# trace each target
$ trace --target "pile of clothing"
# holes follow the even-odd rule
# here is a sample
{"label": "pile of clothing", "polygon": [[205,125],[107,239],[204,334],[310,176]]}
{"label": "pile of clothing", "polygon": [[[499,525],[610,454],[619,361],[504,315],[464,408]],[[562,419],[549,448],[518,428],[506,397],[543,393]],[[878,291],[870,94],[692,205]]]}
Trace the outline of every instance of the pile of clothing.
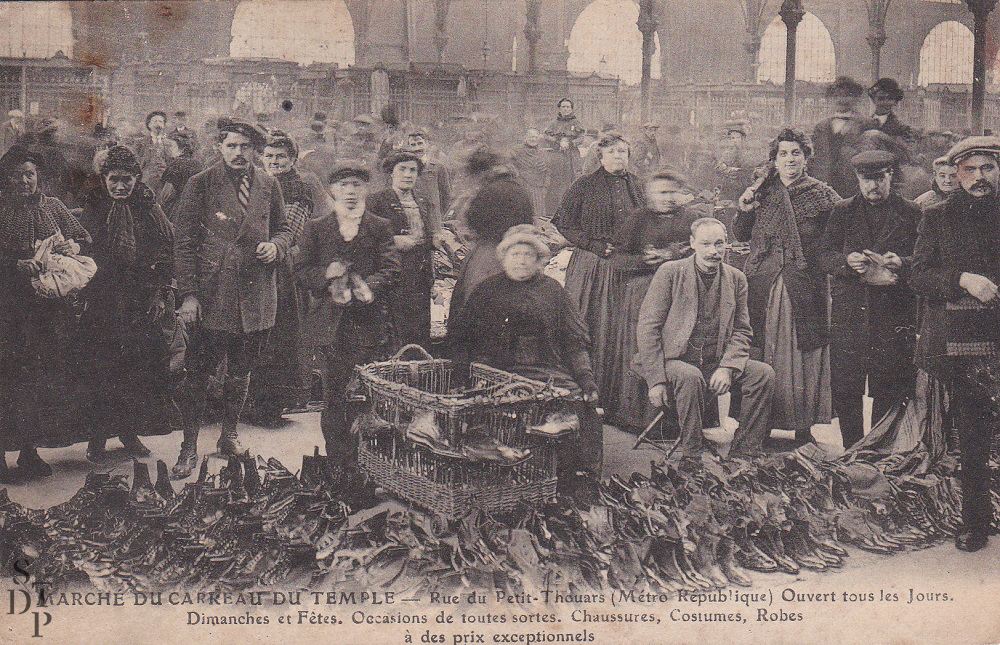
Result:
{"label": "pile of clothing", "polygon": [[91,474],[82,489],[65,503],[46,510],[27,510],[0,492],[0,564],[6,576],[16,560],[30,559],[34,579],[51,591],[86,585],[104,591],[187,589],[233,591],[281,586],[317,590],[385,589],[420,597],[429,591],[504,590],[513,593],[544,589],[583,594],[614,588],[665,593],[752,585],[747,571],[797,573],[803,569],[821,571],[843,566],[848,546],[883,554],[927,547],[954,535],[960,520],[960,504],[952,459],[931,460],[922,448],[903,454],[856,453],[836,460],[809,448],[747,461],[722,461],[713,456],[652,465],[651,476],[612,477],[607,484],[587,479],[552,503],[538,507],[524,506],[502,516],[475,512],[447,526],[416,509],[378,495],[354,470],[338,469],[322,456],[306,456],[298,476],[273,459],[234,458],[212,475],[205,460],[198,480],[174,492],[164,462],[158,462],[155,483],[145,463],[135,462],[130,486],[127,475]]}

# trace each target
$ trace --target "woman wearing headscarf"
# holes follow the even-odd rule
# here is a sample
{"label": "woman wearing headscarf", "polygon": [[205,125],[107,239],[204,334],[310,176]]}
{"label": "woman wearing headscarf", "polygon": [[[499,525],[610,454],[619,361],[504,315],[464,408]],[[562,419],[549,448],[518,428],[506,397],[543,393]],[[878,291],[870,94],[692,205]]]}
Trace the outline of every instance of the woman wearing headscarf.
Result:
{"label": "woman wearing headscarf", "polygon": [[806,174],[806,164],[813,151],[808,135],[793,129],[784,129],[771,144],[769,169],[741,195],[734,227],[735,238],[751,243],[745,270],[748,281],[748,307],[754,333],[753,342],[765,362],[773,367],[776,375],[772,417],[773,427],[795,431],[797,441],[811,441],[811,426],[831,421],[829,284],[827,276],[816,262],[816,254],[830,214],[839,197],[834,188]]}
{"label": "woman wearing headscarf", "polygon": [[648,389],[642,377],[633,371],[633,359],[638,351],[636,332],[641,306],[653,276],[662,263],[691,255],[691,224],[697,219],[712,215],[711,206],[702,204],[700,211],[689,203],[694,199],[688,189],[688,179],[682,174],[670,168],[655,171],[645,184],[646,206],[634,211],[621,228],[614,243],[616,256],[622,261],[624,285],[619,314],[613,318],[613,340],[612,375],[608,378],[618,388],[602,393],[602,404],[605,409],[615,411],[619,426],[642,427],[647,421]]}
{"label": "woman wearing headscarf", "polygon": [[171,283],[173,272],[173,235],[171,226],[150,189],[142,182],[142,172],[135,154],[124,146],[115,146],[98,154],[97,164],[103,185],[87,198],[80,219],[93,238],[92,255],[99,270],[80,295],[86,306],[80,320],[90,391],[87,419],[93,428],[86,458],[95,462],[104,461],[106,437],[119,436],[128,455],[141,458],[150,454],[137,437],[166,434],[172,431],[173,408],[166,336],[163,331],[163,318],[174,311]]}
{"label": "woman wearing headscarf", "polygon": [[[68,298],[47,299],[37,296],[30,279],[39,275],[43,267],[34,259],[37,244],[59,232],[62,237],[53,250],[64,255],[76,255],[91,239],[87,231],[59,199],[39,191],[39,178],[45,171],[40,158],[21,146],[14,146],[0,158],[0,171],[3,182],[0,194],[0,451],[19,451],[17,462],[20,477],[29,478],[51,476],[52,468],[40,458],[36,448],[64,446],[78,441],[79,431],[75,393],[80,383],[80,372],[74,346],[77,324],[73,302]],[[13,478],[4,459],[0,459],[0,482],[9,482]]]}
{"label": "woman wearing headscarf", "polygon": [[466,173],[479,183],[479,188],[470,201],[463,215],[464,225],[472,239],[472,246],[459,271],[450,304],[449,322],[464,305],[469,295],[478,284],[501,270],[494,250],[510,227],[520,224],[532,224],[534,216],[530,195],[517,179],[511,167],[503,162],[497,154],[485,151],[477,151],[469,157]]}
{"label": "woman wearing headscarf", "polygon": [[369,212],[390,222],[393,230],[394,245],[399,254],[401,263],[400,279],[390,294],[390,310],[394,331],[394,348],[414,343],[429,349],[431,320],[430,312],[431,290],[433,283],[433,243],[440,231],[434,230],[431,218],[432,208],[430,201],[415,190],[417,179],[423,171],[423,162],[419,156],[409,151],[395,151],[383,160],[382,171],[390,177],[390,187],[371,195],[367,202]]}
{"label": "woman wearing headscarf", "polygon": [[251,380],[246,406],[247,418],[265,426],[274,426],[280,423],[283,411],[300,403],[304,395],[304,381],[300,355],[300,336],[302,312],[302,302],[293,275],[298,240],[308,220],[312,217],[314,209],[313,191],[297,171],[298,147],[288,134],[279,130],[273,130],[267,135],[261,158],[265,172],[279,181],[285,206],[285,213],[292,232],[292,250],[276,268],[277,298],[276,320],[261,351],[258,364]]}
{"label": "woman wearing headscarf", "polygon": [[568,389],[579,398],[574,410],[580,417],[579,438],[565,443],[561,452],[560,469],[569,474],[582,471],[600,478],[602,461],[602,426],[591,405],[597,401],[597,388],[587,350],[589,340],[586,328],[565,290],[557,281],[542,272],[551,254],[538,230],[529,225],[519,225],[509,229],[494,250],[502,271],[481,282],[470,295],[467,305],[453,323],[450,339],[456,360],[479,362]]}
{"label": "woman wearing headscarf", "polygon": [[567,192],[553,220],[559,231],[575,248],[567,267],[565,288],[587,324],[591,338],[591,356],[601,394],[617,389],[621,385],[614,382],[613,325],[619,314],[624,281],[623,268],[626,260],[614,254],[615,241],[631,213],[646,204],[641,180],[627,170],[630,151],[629,143],[619,134],[607,134],[598,144],[600,165],[596,171],[577,180]]}
{"label": "woman wearing headscarf", "polygon": [[561,98],[557,105],[558,115],[546,128],[544,133],[553,147],[554,153],[551,160],[550,182],[547,194],[546,213],[555,213],[558,208],[565,193],[580,174],[581,158],[577,146],[581,141],[585,131],[574,112],[574,102],[568,98]]}

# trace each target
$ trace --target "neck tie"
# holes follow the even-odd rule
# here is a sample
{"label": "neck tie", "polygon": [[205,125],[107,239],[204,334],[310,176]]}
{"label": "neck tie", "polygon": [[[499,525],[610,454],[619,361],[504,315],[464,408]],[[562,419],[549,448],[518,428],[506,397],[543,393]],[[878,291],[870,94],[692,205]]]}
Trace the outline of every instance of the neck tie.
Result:
{"label": "neck tie", "polygon": [[239,201],[241,206],[242,213],[245,215],[248,208],[250,196],[250,184],[251,180],[249,172],[242,173],[238,194]]}

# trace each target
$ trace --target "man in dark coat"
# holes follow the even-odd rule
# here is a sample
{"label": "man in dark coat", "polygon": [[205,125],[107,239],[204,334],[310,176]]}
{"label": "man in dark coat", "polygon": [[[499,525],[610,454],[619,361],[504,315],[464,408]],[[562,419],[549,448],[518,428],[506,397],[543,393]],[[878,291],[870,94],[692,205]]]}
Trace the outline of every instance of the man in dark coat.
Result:
{"label": "man in dark coat", "polygon": [[366,208],[367,187],[371,174],[359,161],[344,161],[335,166],[329,177],[329,186],[334,202],[333,213],[308,221],[300,241],[300,253],[296,263],[296,279],[310,294],[310,301],[302,333],[324,352],[327,368],[325,391],[327,406],[320,418],[328,456],[348,467],[353,461],[355,443],[349,432],[350,424],[347,402],[347,389],[355,366],[378,360],[388,344],[390,324],[388,296],[399,277],[400,263],[389,222],[370,213]]}
{"label": "man in dark coat", "polygon": [[193,401],[184,420],[184,441],[173,474],[177,479],[188,477],[197,461],[197,439],[201,414],[204,409],[208,377],[225,355],[227,359],[227,374],[223,388],[224,412],[218,450],[226,454],[243,454],[236,427],[247,395],[250,375],[269,330],[275,325],[277,305],[276,267],[290,250],[292,238],[278,181],[253,165],[254,150],[264,145],[263,135],[246,121],[224,118],[219,120],[218,150],[223,160],[190,179],[175,209],[175,268],[181,317],[190,327],[200,322],[200,329],[193,332],[188,365],[187,389]]}
{"label": "man in dark coat", "polygon": [[146,134],[140,138],[127,144],[132,148],[139,160],[143,175],[144,182],[152,190],[155,195],[159,196],[163,186],[162,177],[167,168],[168,160],[178,155],[177,145],[167,136],[166,127],[166,113],[158,110],[149,113],[145,120]]}
{"label": "man in dark coat", "polygon": [[976,136],[959,141],[947,154],[952,164],[957,165],[960,188],[945,202],[925,210],[913,262],[911,283],[918,294],[928,298],[917,346],[917,364],[948,384],[953,418],[960,435],[963,531],[956,537],[956,546],[962,551],[976,551],[985,547],[994,520],[989,462],[992,439],[997,429],[995,398],[990,396],[997,384],[988,377],[997,373],[996,364],[1000,342],[998,311],[998,284],[1000,280],[1000,138]]}
{"label": "man in dark coat", "polygon": [[860,151],[862,134],[865,130],[864,120],[857,111],[857,103],[865,89],[860,84],[848,77],[838,77],[827,90],[826,97],[835,104],[835,111],[833,115],[817,124],[812,137],[814,154],[809,164],[809,175],[828,184],[840,195],[853,195],[857,193],[857,181],[849,160]]}
{"label": "man in dark coat", "polygon": [[447,166],[438,162],[429,149],[429,137],[426,130],[419,128],[409,132],[406,139],[406,149],[419,157],[423,165],[423,169],[418,178],[415,190],[429,199],[433,208],[430,214],[435,230],[439,230],[441,222],[451,206],[452,196],[452,178]]}
{"label": "man in dark coat", "polygon": [[834,408],[839,420],[844,447],[848,448],[863,437],[863,398],[867,378],[869,396],[873,397],[872,422],[876,422],[897,402],[912,395],[917,374],[912,363],[916,320],[916,299],[905,280],[911,264],[921,209],[899,195],[893,182],[898,170],[897,160],[891,153],[879,150],[861,152],[851,159],[861,188],[858,194],[836,204],[829,219],[816,258],[821,268],[832,276],[831,351],[831,382]]}
{"label": "man in dark coat", "polygon": [[887,78],[881,78],[868,89],[868,95],[875,107],[873,116],[865,122],[863,126],[864,130],[878,130],[896,139],[901,143],[908,143],[916,139],[918,132],[900,121],[893,110],[904,99],[904,93],[895,79]]}

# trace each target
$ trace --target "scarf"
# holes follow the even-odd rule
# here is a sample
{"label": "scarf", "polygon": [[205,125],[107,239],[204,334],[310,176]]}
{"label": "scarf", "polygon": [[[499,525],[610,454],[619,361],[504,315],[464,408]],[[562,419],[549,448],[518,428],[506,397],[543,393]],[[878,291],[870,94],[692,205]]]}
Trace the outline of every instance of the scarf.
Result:
{"label": "scarf", "polygon": [[18,255],[31,254],[34,250],[34,243],[61,231],[66,238],[82,241],[91,239],[89,234],[69,212],[60,200],[37,192],[25,200],[19,200],[8,195],[0,195],[0,247],[4,252]]}
{"label": "scarf", "polygon": [[114,261],[122,266],[131,266],[138,258],[137,229],[148,230],[147,236],[157,243],[170,243],[173,237],[171,225],[160,209],[156,205],[152,190],[142,183],[138,183],[129,197],[123,200],[113,200],[105,190],[101,190],[94,198],[93,212],[97,214],[107,213],[104,220],[108,249]]}
{"label": "scarf", "polygon": [[532,186],[543,186],[550,164],[549,152],[537,146],[530,146],[526,144],[515,151],[515,162],[523,179]]}
{"label": "scarf", "polygon": [[407,228],[411,236],[422,241],[424,240],[424,228],[418,204],[412,190],[402,191],[393,189],[400,203],[407,220]]}
{"label": "scarf", "polygon": [[[796,219],[818,211],[831,210],[833,203],[832,198],[824,192],[812,190],[821,182],[807,175],[803,175],[787,187],[777,178],[770,180],[768,189],[761,191],[760,207],[757,212],[755,228],[767,237],[780,240],[786,253],[786,263],[792,263],[800,270],[804,270],[808,267]],[[809,213],[796,213],[792,205],[793,196],[801,208]]]}
{"label": "scarf", "polygon": [[358,235],[361,220],[366,208],[366,203],[362,199],[353,210],[348,209],[339,202],[334,204],[334,212],[336,216],[341,235],[345,242],[350,242]]}
{"label": "scarf", "polygon": [[119,263],[127,266],[132,264],[136,257],[136,245],[134,219],[127,199],[113,200],[106,222],[110,250],[113,258]]}

